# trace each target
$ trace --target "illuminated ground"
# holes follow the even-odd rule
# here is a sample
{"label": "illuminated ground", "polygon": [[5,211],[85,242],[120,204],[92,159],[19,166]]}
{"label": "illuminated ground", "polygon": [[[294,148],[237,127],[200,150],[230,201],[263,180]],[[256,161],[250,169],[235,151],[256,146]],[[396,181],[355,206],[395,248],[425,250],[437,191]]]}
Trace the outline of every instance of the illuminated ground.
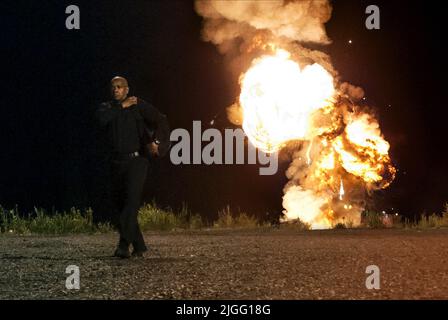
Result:
{"label": "illuminated ground", "polygon": [[[116,234],[55,237],[20,236],[0,235],[0,299],[56,298],[83,299],[87,298],[110,299],[326,299],[409,299],[448,298],[448,230],[340,230],[305,232],[279,229],[252,231],[203,231],[191,233],[146,233],[145,238],[148,243],[159,250],[160,256],[153,252],[143,259],[123,260],[111,257],[116,240]],[[73,291],[65,290],[65,268],[73,264],[79,266],[81,274],[81,290]],[[380,269],[381,290],[367,290],[365,286],[366,277],[365,270],[368,265],[377,265]]]}

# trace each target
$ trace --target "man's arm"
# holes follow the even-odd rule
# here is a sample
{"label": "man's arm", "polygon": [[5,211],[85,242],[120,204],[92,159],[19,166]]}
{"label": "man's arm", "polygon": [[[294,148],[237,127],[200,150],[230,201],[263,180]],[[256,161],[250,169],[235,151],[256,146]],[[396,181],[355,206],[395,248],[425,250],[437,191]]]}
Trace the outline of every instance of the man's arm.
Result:
{"label": "man's arm", "polygon": [[121,107],[119,106],[114,106],[107,102],[102,103],[98,109],[96,111],[96,117],[98,120],[101,126],[105,126],[111,121],[119,115],[122,109],[125,109],[137,104],[137,98],[133,96],[129,97],[122,102],[121,103]]}
{"label": "man's arm", "polygon": [[101,126],[105,126],[111,121],[118,116],[121,111],[121,108],[115,107],[113,107],[110,103],[104,102],[106,103],[101,103],[95,113],[95,116]]}
{"label": "man's arm", "polygon": [[169,140],[170,130],[168,121],[166,116],[158,111],[154,106],[139,98],[137,106],[140,112],[148,126],[154,128],[154,141],[158,142],[158,144],[165,146],[169,145]]}

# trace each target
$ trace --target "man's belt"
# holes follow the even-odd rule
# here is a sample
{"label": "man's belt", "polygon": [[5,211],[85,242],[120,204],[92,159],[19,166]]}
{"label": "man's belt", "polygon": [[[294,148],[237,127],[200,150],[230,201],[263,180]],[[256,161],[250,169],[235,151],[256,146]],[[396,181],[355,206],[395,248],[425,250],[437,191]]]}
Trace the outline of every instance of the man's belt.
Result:
{"label": "man's belt", "polygon": [[140,154],[137,150],[136,152],[126,153],[115,153],[113,154],[113,158],[116,160],[125,160],[135,158],[141,155]]}

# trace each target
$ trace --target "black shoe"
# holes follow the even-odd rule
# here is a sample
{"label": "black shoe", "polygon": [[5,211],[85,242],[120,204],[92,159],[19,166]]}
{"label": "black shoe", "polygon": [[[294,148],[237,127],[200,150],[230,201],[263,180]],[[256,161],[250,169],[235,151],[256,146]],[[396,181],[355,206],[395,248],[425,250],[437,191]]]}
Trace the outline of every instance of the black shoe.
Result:
{"label": "black shoe", "polygon": [[115,257],[119,257],[124,259],[125,258],[130,258],[131,255],[130,254],[129,249],[124,249],[119,247],[115,250],[114,255]]}

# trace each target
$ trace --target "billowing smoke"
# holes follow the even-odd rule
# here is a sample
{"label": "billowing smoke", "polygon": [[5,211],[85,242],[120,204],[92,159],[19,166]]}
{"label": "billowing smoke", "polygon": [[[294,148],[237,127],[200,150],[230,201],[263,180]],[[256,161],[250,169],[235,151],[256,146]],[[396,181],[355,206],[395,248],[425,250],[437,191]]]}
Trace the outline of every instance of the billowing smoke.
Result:
{"label": "billowing smoke", "polygon": [[[240,99],[227,109],[228,118],[232,123],[243,126],[246,131],[254,129],[252,142],[257,141],[265,151],[287,150],[291,156],[291,164],[286,173],[289,181],[284,190],[283,205],[286,222],[298,218],[316,228],[327,228],[339,223],[356,225],[360,223],[360,212],[364,209],[367,196],[371,191],[387,187],[394,178],[395,168],[391,165],[388,153],[389,145],[382,135],[376,118],[355,103],[365,95],[362,88],[341,81],[327,53],[316,49],[332,43],[326,33],[325,24],[331,17],[332,8],[328,0],[253,0],[197,0],[195,6],[197,13],[204,18],[203,39],[216,45],[228,60],[231,69],[239,79],[242,89]],[[325,90],[334,93],[321,99],[318,107],[309,104]],[[304,84],[288,91],[291,81]],[[292,119],[298,119],[297,125],[289,126]],[[327,75],[331,75],[333,84],[328,84]],[[294,62],[298,65],[296,74],[289,71],[295,69]],[[290,133],[294,126],[299,134]],[[275,138],[286,137],[284,143]],[[270,103],[276,106],[268,111]],[[279,77],[270,82],[270,77]]]}
{"label": "billowing smoke", "polygon": [[326,44],[330,42],[326,34],[324,25],[331,17],[331,7],[328,1],[303,0],[299,1],[275,1],[265,0],[261,1],[235,0],[197,0],[196,5],[196,12],[205,18],[203,33],[204,40],[209,41],[219,46],[221,52],[225,53],[235,45],[238,40],[242,40],[247,47],[259,35],[266,34],[273,38],[284,38],[289,41],[308,42]]}

